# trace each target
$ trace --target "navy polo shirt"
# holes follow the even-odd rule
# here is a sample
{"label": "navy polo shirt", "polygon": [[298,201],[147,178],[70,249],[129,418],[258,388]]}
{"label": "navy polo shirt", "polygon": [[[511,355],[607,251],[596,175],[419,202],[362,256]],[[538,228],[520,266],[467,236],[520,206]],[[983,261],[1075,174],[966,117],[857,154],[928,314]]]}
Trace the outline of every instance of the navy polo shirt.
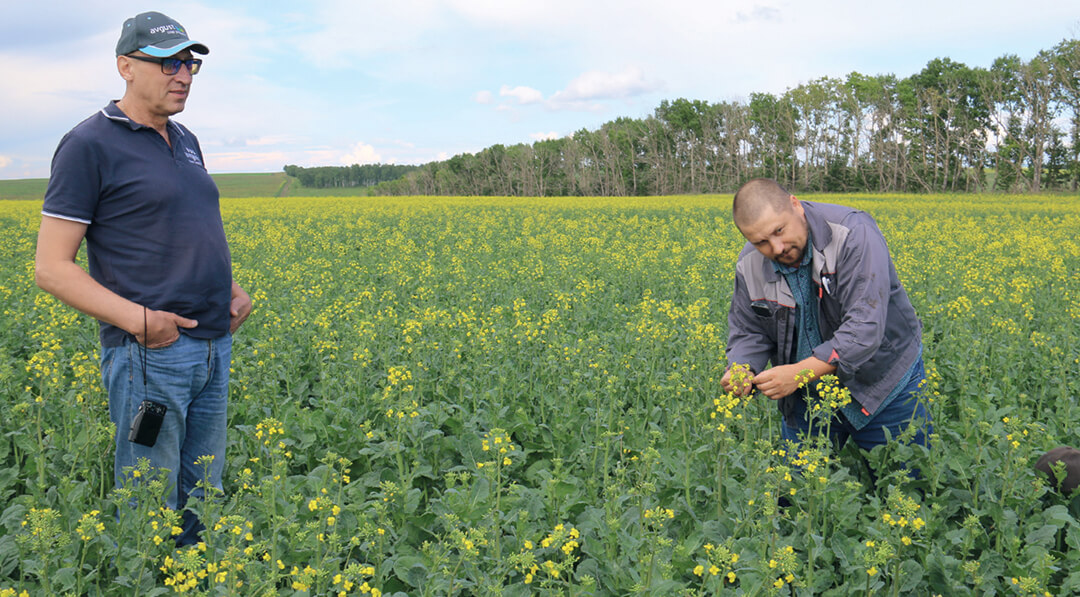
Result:
{"label": "navy polo shirt", "polygon": [[[42,214],[87,224],[86,239],[90,275],[103,286],[125,298],[152,309],[172,312],[198,321],[198,327],[180,330],[194,338],[209,339],[225,336],[230,325],[231,259],[222,223],[217,187],[203,165],[201,149],[195,136],[183,126],[170,120],[167,125],[171,147],[155,129],[130,121],[112,101],[105,108],[76,126],[61,140],[53,158]],[[101,321],[101,341],[104,346],[121,346],[128,333]]]}

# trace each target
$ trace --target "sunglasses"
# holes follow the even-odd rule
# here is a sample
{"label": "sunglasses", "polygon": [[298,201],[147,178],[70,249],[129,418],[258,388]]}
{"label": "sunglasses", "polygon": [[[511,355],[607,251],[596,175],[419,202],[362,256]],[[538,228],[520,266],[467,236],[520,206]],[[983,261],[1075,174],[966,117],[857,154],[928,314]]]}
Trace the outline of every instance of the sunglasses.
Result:
{"label": "sunglasses", "polygon": [[189,58],[185,60],[172,57],[162,58],[147,57],[135,55],[127,55],[128,58],[135,59],[140,61],[160,64],[162,73],[166,75],[174,75],[178,73],[182,65],[186,65],[191,75],[195,75],[199,72],[203,59]]}

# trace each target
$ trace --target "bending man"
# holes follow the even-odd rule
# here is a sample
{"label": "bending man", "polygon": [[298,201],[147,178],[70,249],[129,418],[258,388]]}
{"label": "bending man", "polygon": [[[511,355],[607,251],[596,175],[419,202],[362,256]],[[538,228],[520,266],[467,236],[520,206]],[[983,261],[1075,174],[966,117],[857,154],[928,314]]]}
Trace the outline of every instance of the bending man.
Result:
{"label": "bending man", "polygon": [[[895,438],[914,420],[920,425],[913,442],[925,445],[930,416],[916,394],[925,375],[922,357],[921,324],[896,273],[884,238],[873,219],[864,212],[841,206],[800,201],[771,179],[753,179],[738,189],[733,202],[733,220],[747,242],[737,261],[734,292],[729,314],[728,362],[751,366],[753,386],[769,398],[778,401],[783,418],[783,438],[799,443],[800,434],[821,432],[809,427],[804,389],[798,389],[798,373],[809,369],[811,380],[833,373],[850,392],[854,400],[837,415],[830,428],[833,442],[839,447],[850,437],[865,451],[886,442],[885,429]],[[731,368],[722,377],[722,387],[746,395],[751,386],[734,387]]]}

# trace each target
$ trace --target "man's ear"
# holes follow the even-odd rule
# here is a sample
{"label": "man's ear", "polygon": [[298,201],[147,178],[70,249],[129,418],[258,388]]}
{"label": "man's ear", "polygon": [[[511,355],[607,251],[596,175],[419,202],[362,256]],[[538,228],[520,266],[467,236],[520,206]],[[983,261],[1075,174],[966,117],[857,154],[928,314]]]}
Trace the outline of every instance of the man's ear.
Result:
{"label": "man's ear", "polygon": [[790,201],[792,210],[796,213],[801,215],[803,212],[801,203],[799,199],[794,195],[790,195]]}
{"label": "man's ear", "polygon": [[122,55],[117,57],[117,69],[119,73],[124,80],[129,82],[133,80],[134,76],[133,69],[133,61],[127,57]]}

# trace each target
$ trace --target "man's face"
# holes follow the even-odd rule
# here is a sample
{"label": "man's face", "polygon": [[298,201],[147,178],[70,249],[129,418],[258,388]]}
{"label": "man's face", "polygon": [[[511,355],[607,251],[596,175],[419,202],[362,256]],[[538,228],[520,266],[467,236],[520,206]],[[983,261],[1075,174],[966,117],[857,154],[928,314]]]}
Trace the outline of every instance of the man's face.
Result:
{"label": "man's face", "polygon": [[739,226],[740,231],[753,246],[766,257],[787,266],[795,266],[799,265],[807,248],[807,225],[803,208],[797,199],[792,195],[791,209],[778,211],[769,206],[755,222]]}
{"label": "man's face", "polygon": [[[130,60],[133,76],[132,83],[134,96],[143,108],[155,116],[168,117],[183,111],[189,93],[192,80],[192,74],[186,65],[182,65],[177,73],[170,75],[164,74],[160,64],[138,60]],[[190,59],[193,55],[188,49],[173,56],[182,60]],[[135,55],[146,56],[140,52]]]}

